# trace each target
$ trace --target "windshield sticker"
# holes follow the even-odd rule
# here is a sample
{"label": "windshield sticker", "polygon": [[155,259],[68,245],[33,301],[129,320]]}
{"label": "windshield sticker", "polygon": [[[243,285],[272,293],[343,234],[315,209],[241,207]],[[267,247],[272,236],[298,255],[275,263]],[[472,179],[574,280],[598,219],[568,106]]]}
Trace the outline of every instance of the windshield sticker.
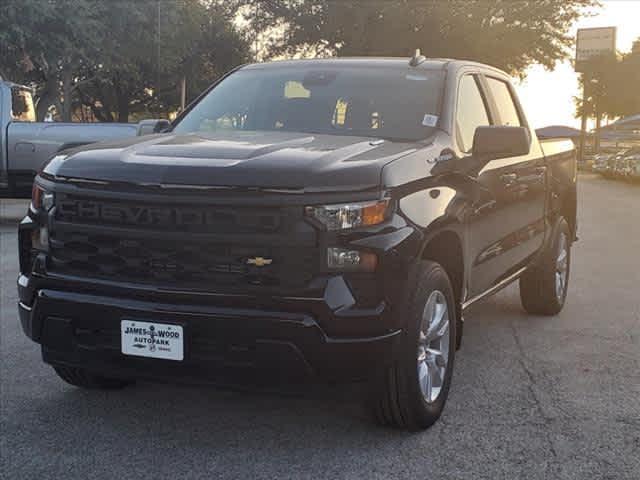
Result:
{"label": "windshield sticker", "polygon": [[422,124],[424,126],[430,127],[434,127],[437,125],[438,119],[439,117],[435,115],[427,114],[426,114],[423,119]]}

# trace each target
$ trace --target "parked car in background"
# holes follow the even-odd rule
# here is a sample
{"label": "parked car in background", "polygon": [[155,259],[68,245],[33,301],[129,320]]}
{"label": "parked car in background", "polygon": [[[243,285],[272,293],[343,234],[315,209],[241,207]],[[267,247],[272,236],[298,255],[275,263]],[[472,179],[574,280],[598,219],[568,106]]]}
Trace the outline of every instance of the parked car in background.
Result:
{"label": "parked car in background", "polygon": [[591,162],[591,170],[597,173],[603,174],[607,170],[610,159],[614,156],[612,153],[600,153],[593,156]]}
{"label": "parked car in background", "polygon": [[623,179],[626,175],[626,167],[627,163],[623,152],[614,156],[614,160],[612,176],[617,179]]}
{"label": "parked car in background", "polygon": [[31,88],[0,80],[0,196],[30,197],[34,176],[43,164],[56,153],[71,148],[100,141],[120,139],[148,133],[152,133],[153,125],[160,125],[155,121],[144,121],[137,124],[107,123],[77,123],[37,122]]}
{"label": "parked car in background", "polygon": [[620,157],[620,154],[614,154],[608,158],[605,169],[603,173],[604,176],[611,179],[616,177],[616,166]]}
{"label": "parked car in background", "polygon": [[624,178],[628,180],[636,180],[640,179],[640,147],[633,147],[625,152],[620,161],[620,169]]}
{"label": "parked car in background", "polygon": [[594,155],[593,160],[592,171],[600,174],[607,178],[623,179],[630,180],[636,180],[640,175],[640,146],[628,148],[622,148],[613,152],[604,152]]}
{"label": "parked car in background", "polygon": [[635,182],[640,182],[640,159],[636,159],[634,162],[631,174],[631,180]]}
{"label": "parked car in background", "polygon": [[626,178],[628,176],[629,164],[628,157],[632,154],[634,149],[627,148],[619,151],[619,152],[612,156],[608,163],[608,167],[605,173],[605,175],[611,178],[622,179]]}

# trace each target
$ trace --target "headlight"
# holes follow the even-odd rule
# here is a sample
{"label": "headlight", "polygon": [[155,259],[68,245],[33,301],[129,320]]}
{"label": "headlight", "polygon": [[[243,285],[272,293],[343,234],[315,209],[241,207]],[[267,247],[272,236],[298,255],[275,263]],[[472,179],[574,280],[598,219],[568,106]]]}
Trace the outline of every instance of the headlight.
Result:
{"label": "headlight", "polygon": [[48,211],[52,208],[55,202],[55,197],[52,192],[48,192],[38,185],[35,182],[32,189],[32,202],[33,209],[37,211],[41,210]]}
{"label": "headlight", "polygon": [[375,225],[383,222],[387,217],[390,202],[388,198],[384,200],[346,204],[342,204],[318,206],[309,206],[305,208],[306,215],[314,219],[324,226],[327,230],[333,231]]}
{"label": "headlight", "polygon": [[[34,183],[32,190],[32,209],[38,212],[48,212],[53,206],[55,202],[55,198],[54,193],[47,191],[40,186]],[[47,251],[49,244],[49,233],[46,223],[40,226],[40,228],[33,231],[31,241],[33,249],[41,251]]]}

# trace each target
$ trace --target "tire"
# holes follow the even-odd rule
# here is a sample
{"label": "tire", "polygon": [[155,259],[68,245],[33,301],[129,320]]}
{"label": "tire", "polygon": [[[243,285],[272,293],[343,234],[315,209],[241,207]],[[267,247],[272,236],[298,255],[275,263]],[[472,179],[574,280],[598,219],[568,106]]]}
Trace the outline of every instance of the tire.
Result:
{"label": "tire", "polygon": [[[531,314],[551,316],[558,314],[564,306],[566,299],[570,274],[571,256],[571,236],[569,226],[564,218],[560,218],[553,229],[552,238],[539,260],[538,264],[528,269],[519,281],[521,302],[524,309]],[[566,252],[564,257],[562,251]]]}
{"label": "tire", "polygon": [[[401,344],[392,366],[387,369],[373,382],[372,407],[374,417],[379,424],[414,431],[428,428],[440,417],[445,405],[451,381],[456,348],[456,330],[457,326],[456,309],[452,287],[446,272],[439,264],[429,261],[421,261],[417,266],[414,275],[415,281],[409,282],[414,288],[407,292],[404,313],[407,317],[406,329],[401,339]],[[424,331],[433,340],[425,340]],[[439,351],[442,355],[433,355],[434,351]]]}
{"label": "tire", "polygon": [[89,389],[104,389],[108,390],[121,389],[133,383],[132,381],[105,377],[88,372],[84,369],[64,366],[53,366],[54,370],[61,379],[70,384],[77,387]]}

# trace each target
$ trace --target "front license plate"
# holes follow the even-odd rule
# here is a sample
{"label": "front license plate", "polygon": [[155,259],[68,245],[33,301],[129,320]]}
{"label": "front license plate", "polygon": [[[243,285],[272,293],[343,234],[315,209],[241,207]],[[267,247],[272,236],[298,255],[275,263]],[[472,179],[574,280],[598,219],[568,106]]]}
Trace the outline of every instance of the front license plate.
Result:
{"label": "front license plate", "polygon": [[121,350],[123,354],[137,356],[182,361],[184,357],[184,342],[183,327],[178,325],[128,320],[121,320]]}

